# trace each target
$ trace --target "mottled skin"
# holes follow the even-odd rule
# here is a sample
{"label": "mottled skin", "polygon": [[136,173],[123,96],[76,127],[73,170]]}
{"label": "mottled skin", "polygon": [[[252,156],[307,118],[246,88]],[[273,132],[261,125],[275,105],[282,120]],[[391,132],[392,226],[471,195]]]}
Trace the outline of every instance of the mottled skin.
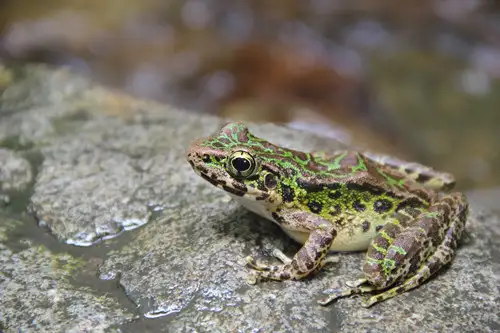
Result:
{"label": "mottled skin", "polygon": [[331,153],[306,153],[284,148],[253,136],[242,123],[229,123],[213,136],[195,141],[190,147],[187,158],[194,170],[207,181],[229,193],[249,209],[275,222],[293,238],[304,245],[291,259],[276,250],[275,254],[284,264],[276,266],[260,264],[250,257],[246,259],[254,271],[251,282],[263,279],[283,280],[288,279],[301,279],[321,269],[327,260],[328,251],[346,251],[367,250],[363,268],[364,278],[347,283],[347,288],[335,291],[319,304],[327,304],[337,298],[354,294],[371,293],[375,294],[362,303],[366,307],[389,298],[418,286],[451,261],[463,232],[468,213],[468,204],[463,194],[457,192],[446,194],[438,192],[451,189],[455,183],[453,177],[416,163],[409,163],[387,156],[345,150]]}

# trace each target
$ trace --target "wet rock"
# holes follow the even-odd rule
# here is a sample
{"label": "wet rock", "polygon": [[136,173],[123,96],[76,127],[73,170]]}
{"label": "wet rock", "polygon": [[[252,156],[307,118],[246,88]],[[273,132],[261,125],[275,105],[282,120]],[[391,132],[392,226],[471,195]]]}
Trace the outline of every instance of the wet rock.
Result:
{"label": "wet rock", "polygon": [[[72,283],[72,278],[85,267],[85,262],[65,253],[57,254],[53,253],[43,246],[34,246],[15,253],[0,241],[0,331],[7,332],[82,332],[88,330],[95,332],[101,332],[115,325],[131,321],[136,316],[117,302],[112,296],[99,294],[89,286],[77,286]],[[0,216],[0,239],[6,241],[5,229],[14,229],[20,222]]]}

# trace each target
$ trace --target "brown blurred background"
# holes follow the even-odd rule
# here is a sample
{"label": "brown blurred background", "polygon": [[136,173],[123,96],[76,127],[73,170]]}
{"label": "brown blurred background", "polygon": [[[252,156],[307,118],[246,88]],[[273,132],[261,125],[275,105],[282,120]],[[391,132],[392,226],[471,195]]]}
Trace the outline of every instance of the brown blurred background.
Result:
{"label": "brown blurred background", "polygon": [[110,87],[123,90],[137,97],[154,99],[182,108],[187,112],[208,113],[243,120],[279,123],[328,135],[349,144],[416,160],[456,174],[461,188],[497,188],[500,183],[500,54],[500,2],[491,0],[382,0],[378,1],[356,0],[267,1],[155,0],[65,0],[0,0],[0,59],[4,61],[39,62],[68,66]]}

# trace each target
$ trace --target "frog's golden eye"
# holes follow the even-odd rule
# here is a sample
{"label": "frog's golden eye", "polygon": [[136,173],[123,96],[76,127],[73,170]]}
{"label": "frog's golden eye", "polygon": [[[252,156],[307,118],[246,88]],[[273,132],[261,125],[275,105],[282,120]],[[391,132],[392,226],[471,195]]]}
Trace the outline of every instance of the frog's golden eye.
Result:
{"label": "frog's golden eye", "polygon": [[253,175],[256,169],[256,162],[253,156],[247,152],[243,151],[234,151],[229,157],[227,161],[226,168],[230,175],[236,178],[245,178],[249,177]]}

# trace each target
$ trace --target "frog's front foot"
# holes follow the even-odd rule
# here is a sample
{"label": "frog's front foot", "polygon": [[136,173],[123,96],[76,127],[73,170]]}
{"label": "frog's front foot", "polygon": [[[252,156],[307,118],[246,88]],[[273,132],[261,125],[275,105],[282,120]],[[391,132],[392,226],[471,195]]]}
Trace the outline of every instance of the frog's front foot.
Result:
{"label": "frog's front foot", "polygon": [[291,264],[293,260],[284,254],[280,249],[274,248],[272,251],[272,255],[278,259],[284,264],[280,265],[270,265],[259,263],[251,256],[246,257],[247,265],[254,270],[254,271],[249,274],[247,281],[250,284],[255,284],[260,281],[265,279],[282,280],[290,279],[290,272],[292,268]]}
{"label": "frog's front foot", "polygon": [[291,279],[296,280],[301,279],[308,275],[317,273],[320,270],[326,265],[339,262],[339,256],[335,255],[330,255],[319,262],[316,267],[311,270],[307,270],[303,271],[297,268],[298,264],[291,258],[284,254],[281,250],[274,248],[272,251],[272,255],[283,263],[282,265],[269,265],[257,262],[252,256],[248,256],[246,259],[248,266],[254,270],[254,271],[249,274],[247,281],[250,284],[255,284],[262,280],[278,280],[278,281]]}
{"label": "frog's front foot", "polygon": [[286,263],[282,265],[268,265],[259,263],[252,257],[250,256],[246,258],[248,266],[254,270],[248,275],[247,282],[250,284],[255,284],[262,280],[279,280],[277,281],[286,280],[292,278],[291,272],[293,271],[292,263]]}

